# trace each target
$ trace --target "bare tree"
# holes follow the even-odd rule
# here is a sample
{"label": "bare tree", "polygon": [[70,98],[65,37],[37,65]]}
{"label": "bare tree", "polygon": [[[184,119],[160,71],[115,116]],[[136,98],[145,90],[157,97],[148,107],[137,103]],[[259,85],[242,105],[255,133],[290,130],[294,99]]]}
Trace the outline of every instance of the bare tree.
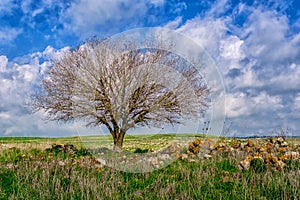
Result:
{"label": "bare tree", "polygon": [[144,125],[159,127],[165,124],[180,124],[192,117],[197,117],[205,111],[208,106],[208,100],[209,90],[204,79],[194,67],[178,56],[166,50],[166,46],[158,42],[156,48],[146,49],[136,49],[135,44],[129,41],[126,45],[127,52],[122,47],[105,40],[90,40],[77,48],[66,52],[54,62],[43,81],[43,90],[35,95],[32,102],[36,112],[42,110],[46,112],[48,119],[60,121],[85,120],[87,126],[106,126],[113,138],[115,149],[122,147],[124,137],[128,129]]}

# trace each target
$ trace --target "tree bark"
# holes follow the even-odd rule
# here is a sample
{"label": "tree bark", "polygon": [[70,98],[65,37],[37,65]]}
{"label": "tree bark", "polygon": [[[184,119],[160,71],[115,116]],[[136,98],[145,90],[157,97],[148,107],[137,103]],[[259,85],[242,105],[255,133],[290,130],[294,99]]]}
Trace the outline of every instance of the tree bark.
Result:
{"label": "tree bark", "polygon": [[121,130],[120,131],[120,132],[116,134],[116,137],[114,139],[114,150],[117,151],[122,151],[123,142],[124,138],[126,132]]}

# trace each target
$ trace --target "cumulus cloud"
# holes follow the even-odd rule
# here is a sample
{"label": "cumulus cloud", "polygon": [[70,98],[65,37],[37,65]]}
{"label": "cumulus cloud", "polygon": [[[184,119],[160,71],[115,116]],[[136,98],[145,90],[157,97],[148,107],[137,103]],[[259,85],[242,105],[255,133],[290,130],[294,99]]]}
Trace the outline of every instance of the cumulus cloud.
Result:
{"label": "cumulus cloud", "polygon": [[19,35],[22,33],[22,29],[16,28],[1,27],[0,32],[0,42],[3,44],[7,44],[12,41]]}
{"label": "cumulus cloud", "polygon": [[[233,129],[241,135],[250,133],[245,130],[245,127],[260,130],[270,130],[283,124],[295,128],[295,131],[300,131],[300,127],[297,125],[300,116],[293,112],[299,112],[298,107],[299,102],[300,68],[300,38],[299,33],[293,32],[291,23],[284,13],[274,9],[265,7],[257,1],[252,7],[242,3],[235,8],[231,14],[223,14],[232,9],[227,0],[220,0],[215,3],[208,12],[203,15],[187,21],[183,25],[176,29],[179,32],[185,34],[193,39],[206,49],[209,54],[214,60],[223,78],[225,85],[227,94],[226,99],[226,105],[227,119],[235,124]],[[273,6],[283,9],[277,1]],[[235,21],[240,17],[242,20],[237,25]]]}
{"label": "cumulus cloud", "polygon": [[256,117],[259,118],[266,113],[269,113],[280,109],[283,108],[281,96],[271,96],[264,91],[254,96],[250,96],[249,94],[241,92],[231,93],[227,94],[226,99],[226,109],[227,117],[231,118],[238,117],[246,117],[255,113]]}
{"label": "cumulus cloud", "polygon": [[6,71],[6,67],[8,62],[8,60],[6,56],[0,56],[0,72],[5,72]]}
{"label": "cumulus cloud", "polygon": [[183,25],[177,29],[176,30],[181,33],[183,33],[190,37],[205,49],[207,50],[210,55],[219,55],[219,51],[220,41],[225,37],[227,29],[228,29],[226,25],[226,20],[220,19],[195,17],[194,19],[190,20],[189,20]]}
{"label": "cumulus cloud", "polygon": [[30,96],[33,92],[33,88],[39,86],[45,71],[51,64],[49,60],[61,55],[61,51],[66,51],[68,47],[62,49],[58,51],[49,46],[42,52],[37,52],[29,55],[22,58],[11,61],[10,62],[6,56],[0,56],[0,131],[0,136],[6,135],[31,136],[35,135],[44,136],[55,136],[55,131],[59,131],[56,133],[76,134],[74,127],[67,125],[59,126],[55,123],[46,123],[42,120],[43,118],[42,113],[38,113],[33,115],[26,105]]}
{"label": "cumulus cloud", "polygon": [[103,29],[107,34],[112,33],[120,31],[124,28],[128,29],[131,27],[141,25],[142,21],[148,18],[153,21],[153,16],[149,16],[145,18],[148,11],[152,6],[156,7],[160,7],[164,5],[164,0],[149,0],[143,1],[121,0],[114,1],[106,0],[99,1],[97,0],[80,0],[72,2],[70,6],[65,10],[64,15],[62,15],[60,19],[63,25],[65,30],[70,32],[84,39],[104,32]]}
{"label": "cumulus cloud", "polygon": [[[284,12],[290,5],[285,1],[275,0],[269,1],[265,5],[259,1],[240,3],[234,8],[229,0],[219,0],[209,4],[210,8],[206,13],[202,13],[187,21],[179,15],[187,8],[187,3],[179,2],[173,5],[173,10],[174,17],[172,21],[164,22],[166,28],[173,29],[188,36],[205,49],[215,62],[224,81],[227,94],[226,105],[227,119],[233,123],[232,131],[242,134],[248,134],[253,130],[270,130],[281,125],[287,125],[300,133],[299,121],[300,117],[300,32],[300,19],[292,21]],[[78,36],[82,39],[95,35],[107,34],[106,36],[123,30],[145,25],[149,21],[155,21],[158,17],[150,13],[151,9],[163,10],[166,0],[152,0],[140,1],[120,0],[116,1],[78,0],[65,4],[58,0],[42,0],[38,7],[33,8],[34,0],[23,0],[19,6],[25,15],[22,20],[27,21],[34,28],[36,21],[32,19],[38,17],[47,10],[59,9],[59,16],[47,16],[53,33],[59,29],[63,35],[67,33]],[[1,133],[8,134],[26,132],[37,130],[46,133],[45,129],[54,126],[51,130],[57,129],[53,124],[45,125],[37,115],[32,116],[24,107],[25,95],[30,93],[33,84],[38,84],[45,70],[49,65],[49,60],[61,54],[49,45],[45,50],[12,60],[0,55],[0,121]],[[1,27],[0,32],[0,43],[6,43],[13,41],[24,30],[15,28]],[[0,0],[0,16],[11,12],[17,6],[13,0]],[[58,17],[62,26],[51,23],[51,17]],[[70,126],[64,130],[71,131]]]}
{"label": "cumulus cloud", "polygon": [[244,26],[245,31],[242,36],[244,37],[248,50],[249,56],[259,59],[263,64],[267,64],[271,62],[284,62],[291,59],[295,59],[300,53],[297,47],[298,43],[293,41],[294,37],[289,37],[289,25],[287,17],[279,14],[274,11],[262,11],[259,9],[255,9]]}
{"label": "cumulus cloud", "polygon": [[164,28],[171,29],[175,29],[179,26],[182,21],[182,17],[178,17],[174,20],[169,22],[165,25],[164,24]]}
{"label": "cumulus cloud", "polygon": [[228,38],[224,38],[226,39],[220,41],[220,56],[223,57],[223,58],[231,61],[240,60],[244,58],[245,58],[245,54],[241,47],[243,46],[244,42],[244,41],[240,39],[236,36],[229,36]]}

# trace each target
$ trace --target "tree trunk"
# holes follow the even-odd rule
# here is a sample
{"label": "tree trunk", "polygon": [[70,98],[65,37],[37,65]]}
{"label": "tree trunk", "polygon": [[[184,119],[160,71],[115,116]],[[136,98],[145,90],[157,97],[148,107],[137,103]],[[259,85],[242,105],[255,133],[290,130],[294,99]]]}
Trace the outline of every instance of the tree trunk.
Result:
{"label": "tree trunk", "polygon": [[120,132],[116,134],[116,138],[114,138],[114,150],[117,151],[122,151],[123,142],[125,134],[125,132],[121,130]]}

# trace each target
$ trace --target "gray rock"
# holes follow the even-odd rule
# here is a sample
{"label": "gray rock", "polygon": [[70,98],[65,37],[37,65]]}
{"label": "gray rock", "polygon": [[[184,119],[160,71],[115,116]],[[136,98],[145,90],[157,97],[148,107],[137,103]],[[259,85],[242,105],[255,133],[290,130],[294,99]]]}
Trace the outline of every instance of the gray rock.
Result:
{"label": "gray rock", "polygon": [[188,158],[188,154],[181,154],[180,159],[182,159],[183,160]]}
{"label": "gray rock", "polygon": [[289,144],[285,141],[281,143],[280,146],[283,147],[287,147],[288,145]]}
{"label": "gray rock", "polygon": [[106,160],[105,160],[101,158],[97,158],[96,160],[103,165],[106,165]]}
{"label": "gray rock", "polygon": [[168,154],[161,154],[159,157],[160,159],[165,160],[171,160],[172,159],[170,155]]}
{"label": "gray rock", "polygon": [[203,157],[207,159],[212,158],[212,156],[208,154],[204,154]]}

